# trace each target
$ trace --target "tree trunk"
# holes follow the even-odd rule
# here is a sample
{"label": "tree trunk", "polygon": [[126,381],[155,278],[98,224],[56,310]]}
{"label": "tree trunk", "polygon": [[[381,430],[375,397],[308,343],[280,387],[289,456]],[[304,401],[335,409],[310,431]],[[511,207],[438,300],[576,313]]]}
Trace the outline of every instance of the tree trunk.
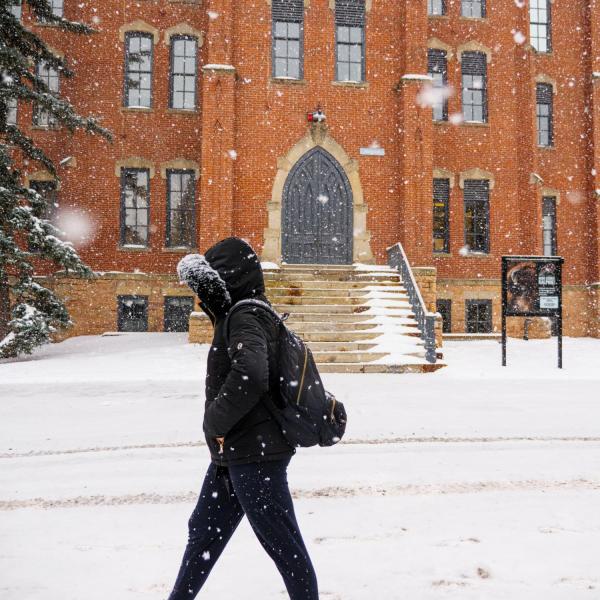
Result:
{"label": "tree trunk", "polygon": [[0,275],[0,342],[9,333],[8,324],[11,319],[10,302],[10,295],[8,279],[4,276]]}

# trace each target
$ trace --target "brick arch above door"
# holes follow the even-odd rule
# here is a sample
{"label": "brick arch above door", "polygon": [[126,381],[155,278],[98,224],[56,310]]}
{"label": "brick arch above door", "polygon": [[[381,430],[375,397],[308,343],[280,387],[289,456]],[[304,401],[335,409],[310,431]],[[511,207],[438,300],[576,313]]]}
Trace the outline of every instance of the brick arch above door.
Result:
{"label": "brick arch above door", "polygon": [[315,125],[290,149],[288,153],[277,160],[277,172],[274,180],[271,199],[267,204],[268,214],[268,226],[264,231],[264,243],[261,257],[263,261],[281,263],[282,253],[282,204],[285,182],[296,163],[311,150],[317,146],[321,147],[334,157],[341,166],[349,181],[353,197],[353,262],[365,263],[369,264],[375,262],[370,245],[371,235],[367,228],[367,209],[360,180],[358,161],[350,157],[340,144],[335,141],[328,133],[326,127],[319,125]]}

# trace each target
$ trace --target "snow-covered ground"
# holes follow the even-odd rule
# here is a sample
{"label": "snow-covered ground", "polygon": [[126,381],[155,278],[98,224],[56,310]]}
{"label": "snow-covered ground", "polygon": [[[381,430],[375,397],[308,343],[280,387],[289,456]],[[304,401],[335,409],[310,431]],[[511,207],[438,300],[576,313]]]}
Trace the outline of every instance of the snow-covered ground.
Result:
{"label": "snow-covered ground", "polygon": [[[303,532],[318,572],[323,600],[422,600],[450,598],[464,600],[599,600],[600,592],[600,340],[565,339],[565,370],[556,369],[556,341],[509,341],[509,368],[500,368],[500,347],[496,341],[452,342],[443,349],[448,367],[432,375],[324,375],[326,384],[348,407],[350,421],[345,441],[332,449],[301,450],[292,463],[289,476]],[[186,539],[186,525],[208,460],[201,433],[205,347],[188,345],[181,334],[131,334],[112,337],[80,337],[46,348],[22,362],[0,362],[0,599],[5,600],[165,600],[174,579]],[[278,600],[286,597],[278,574],[244,522],[199,597]]]}

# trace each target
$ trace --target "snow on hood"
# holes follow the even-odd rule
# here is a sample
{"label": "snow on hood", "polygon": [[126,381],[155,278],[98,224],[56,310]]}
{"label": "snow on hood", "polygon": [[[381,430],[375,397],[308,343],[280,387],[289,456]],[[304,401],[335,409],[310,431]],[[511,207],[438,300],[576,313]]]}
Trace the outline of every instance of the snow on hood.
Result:
{"label": "snow on hood", "polygon": [[179,263],[177,269],[180,281],[187,284],[198,296],[203,310],[213,319],[226,313],[232,305],[240,300],[264,295],[265,290],[263,274],[259,259],[251,246],[241,238],[231,237],[219,242],[207,250],[205,255],[195,254],[186,255]]}
{"label": "snow on hood", "polygon": [[226,313],[231,305],[231,299],[225,283],[221,278],[218,272],[214,270],[204,256],[199,254],[189,254],[182,258],[177,266],[177,270],[180,281],[188,285],[200,299],[203,310],[213,319],[217,315]]}

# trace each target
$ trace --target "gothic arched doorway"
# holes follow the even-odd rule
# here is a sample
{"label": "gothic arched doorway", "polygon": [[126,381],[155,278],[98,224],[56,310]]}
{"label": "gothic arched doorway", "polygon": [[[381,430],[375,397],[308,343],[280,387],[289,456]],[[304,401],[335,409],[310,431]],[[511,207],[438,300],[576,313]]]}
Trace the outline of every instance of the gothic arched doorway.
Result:
{"label": "gothic arched doorway", "polygon": [[284,186],[282,202],[282,260],[289,264],[351,264],[353,255],[353,197],[350,183],[342,167],[334,157],[318,145],[300,158],[289,174]]}

